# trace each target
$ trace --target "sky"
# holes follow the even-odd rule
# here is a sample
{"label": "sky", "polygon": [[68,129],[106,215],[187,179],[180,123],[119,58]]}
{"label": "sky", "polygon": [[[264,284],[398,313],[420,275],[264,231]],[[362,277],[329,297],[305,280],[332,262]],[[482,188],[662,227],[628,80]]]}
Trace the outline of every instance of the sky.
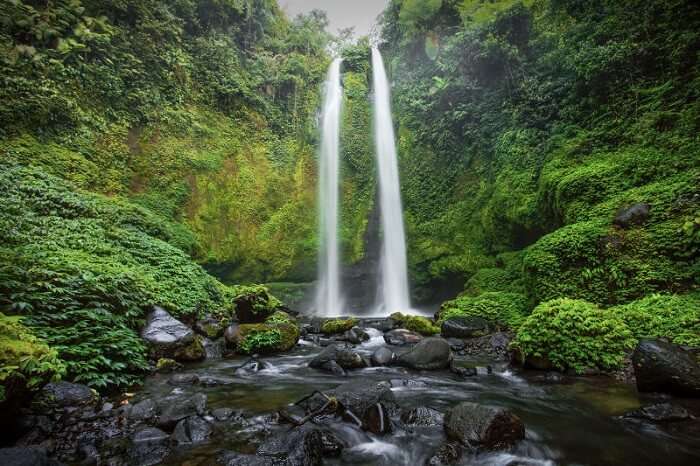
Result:
{"label": "sky", "polygon": [[305,13],[315,9],[326,10],[330,23],[329,32],[336,34],[340,28],[355,27],[355,37],[368,34],[375,23],[377,17],[385,8],[390,0],[278,0],[279,4],[284,11],[292,18],[299,13]]}

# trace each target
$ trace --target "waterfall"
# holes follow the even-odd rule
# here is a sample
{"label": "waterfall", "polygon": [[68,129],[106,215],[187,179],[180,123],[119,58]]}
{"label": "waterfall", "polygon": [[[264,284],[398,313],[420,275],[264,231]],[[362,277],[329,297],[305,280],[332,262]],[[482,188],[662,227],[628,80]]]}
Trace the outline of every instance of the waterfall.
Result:
{"label": "waterfall", "polygon": [[339,129],[342,98],[342,90],[340,80],[340,59],[334,59],[328,71],[325,87],[322,117],[320,157],[319,178],[319,236],[320,240],[319,261],[319,278],[316,299],[316,314],[328,316],[342,314],[343,308],[340,285],[338,227],[339,207]]}
{"label": "waterfall", "polygon": [[390,104],[390,90],[381,54],[377,48],[372,48],[372,59],[374,94],[374,129],[379,180],[381,220],[383,235],[383,242],[381,266],[381,304],[382,312],[387,315],[393,312],[404,312],[410,310],[410,302],[408,282],[405,238],[400,190],[396,146]]}

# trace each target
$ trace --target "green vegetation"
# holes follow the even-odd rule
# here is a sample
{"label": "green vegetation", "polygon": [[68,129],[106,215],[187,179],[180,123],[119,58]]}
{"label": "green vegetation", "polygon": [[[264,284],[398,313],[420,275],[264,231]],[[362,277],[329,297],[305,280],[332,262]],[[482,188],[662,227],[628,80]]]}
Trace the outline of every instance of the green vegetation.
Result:
{"label": "green vegetation", "polygon": [[511,344],[513,348],[517,349],[525,360],[530,357],[543,358],[557,368],[562,370],[569,369],[581,373],[588,369],[613,369],[620,366],[627,351],[634,347],[635,339],[623,321],[611,313],[585,301],[562,298],[545,302],[536,307],[519,329],[516,337]]}
{"label": "green vegetation", "polygon": [[390,318],[397,322],[400,327],[428,336],[440,333],[440,327],[436,326],[431,320],[423,316],[407,315],[398,312],[391,314]]}
{"label": "green vegetation", "polygon": [[325,320],[322,324],[320,328],[321,332],[327,335],[337,334],[342,333],[349,330],[353,327],[358,324],[358,319],[353,318],[343,319],[339,318],[337,319],[333,319]]}
{"label": "green vegetation", "polygon": [[276,318],[271,318],[262,324],[241,324],[239,328],[240,338],[237,351],[244,354],[266,354],[287,351],[295,346],[300,336],[299,326],[290,317],[284,318],[278,315]]}
{"label": "green vegetation", "polygon": [[438,322],[440,326],[444,321],[454,317],[464,316],[469,317],[480,317],[486,319],[497,327],[507,328],[515,330],[519,328],[525,319],[528,307],[526,297],[520,293],[497,292],[487,292],[475,297],[469,296],[460,296],[453,300],[443,303],[438,313]]}
{"label": "green vegetation", "polygon": [[240,321],[245,323],[252,322],[261,322],[274,313],[282,304],[279,300],[270,294],[268,289],[263,285],[248,285],[244,286],[236,286],[232,287],[234,309]]}

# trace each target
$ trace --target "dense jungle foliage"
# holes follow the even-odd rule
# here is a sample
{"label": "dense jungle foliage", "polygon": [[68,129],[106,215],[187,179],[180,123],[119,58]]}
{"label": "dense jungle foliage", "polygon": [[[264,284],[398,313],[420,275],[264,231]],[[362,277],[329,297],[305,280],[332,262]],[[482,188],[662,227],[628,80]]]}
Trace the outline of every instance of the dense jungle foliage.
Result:
{"label": "dense jungle foliage", "polygon": [[[227,285],[277,281],[306,282],[314,279],[316,264],[316,180],[317,112],[331,49],[342,53],[345,98],[341,132],[343,166],[341,240],[345,263],[356,263],[365,256],[367,226],[375,195],[374,155],[371,134],[371,72],[367,37],[353,43],[330,36],[322,12],[287,19],[273,0],[13,0],[0,3],[0,344],[4,357],[0,383],[14,376],[33,386],[61,375],[100,388],[124,387],[137,381],[148,366],[146,347],[136,332],[153,304],[188,322],[207,314],[229,315],[237,290]],[[411,277],[415,302],[433,302],[446,283],[460,286],[461,295],[443,304],[437,322],[456,315],[480,316],[519,333],[514,345],[525,355],[546,356],[560,368],[614,367],[635,339],[652,335],[700,347],[700,11],[692,1],[536,0],[392,0],[382,17],[380,45],[392,79]],[[295,335],[291,323],[274,321],[245,328],[243,349],[286,347]],[[648,214],[631,222],[614,222],[620,212],[639,203],[648,205]],[[427,335],[439,330],[431,322],[406,318],[407,324]],[[561,328],[573,315],[581,318],[579,328]]]}

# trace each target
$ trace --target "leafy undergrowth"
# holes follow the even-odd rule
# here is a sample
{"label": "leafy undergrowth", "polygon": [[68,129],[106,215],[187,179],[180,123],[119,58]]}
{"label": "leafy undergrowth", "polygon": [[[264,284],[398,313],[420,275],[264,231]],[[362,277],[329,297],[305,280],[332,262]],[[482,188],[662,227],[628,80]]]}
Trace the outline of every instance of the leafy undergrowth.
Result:
{"label": "leafy undergrowth", "polygon": [[507,328],[517,330],[525,319],[528,308],[528,303],[526,297],[520,293],[497,292],[487,292],[475,297],[464,295],[443,303],[438,313],[438,325],[453,317],[480,317],[489,321],[497,327]]}

